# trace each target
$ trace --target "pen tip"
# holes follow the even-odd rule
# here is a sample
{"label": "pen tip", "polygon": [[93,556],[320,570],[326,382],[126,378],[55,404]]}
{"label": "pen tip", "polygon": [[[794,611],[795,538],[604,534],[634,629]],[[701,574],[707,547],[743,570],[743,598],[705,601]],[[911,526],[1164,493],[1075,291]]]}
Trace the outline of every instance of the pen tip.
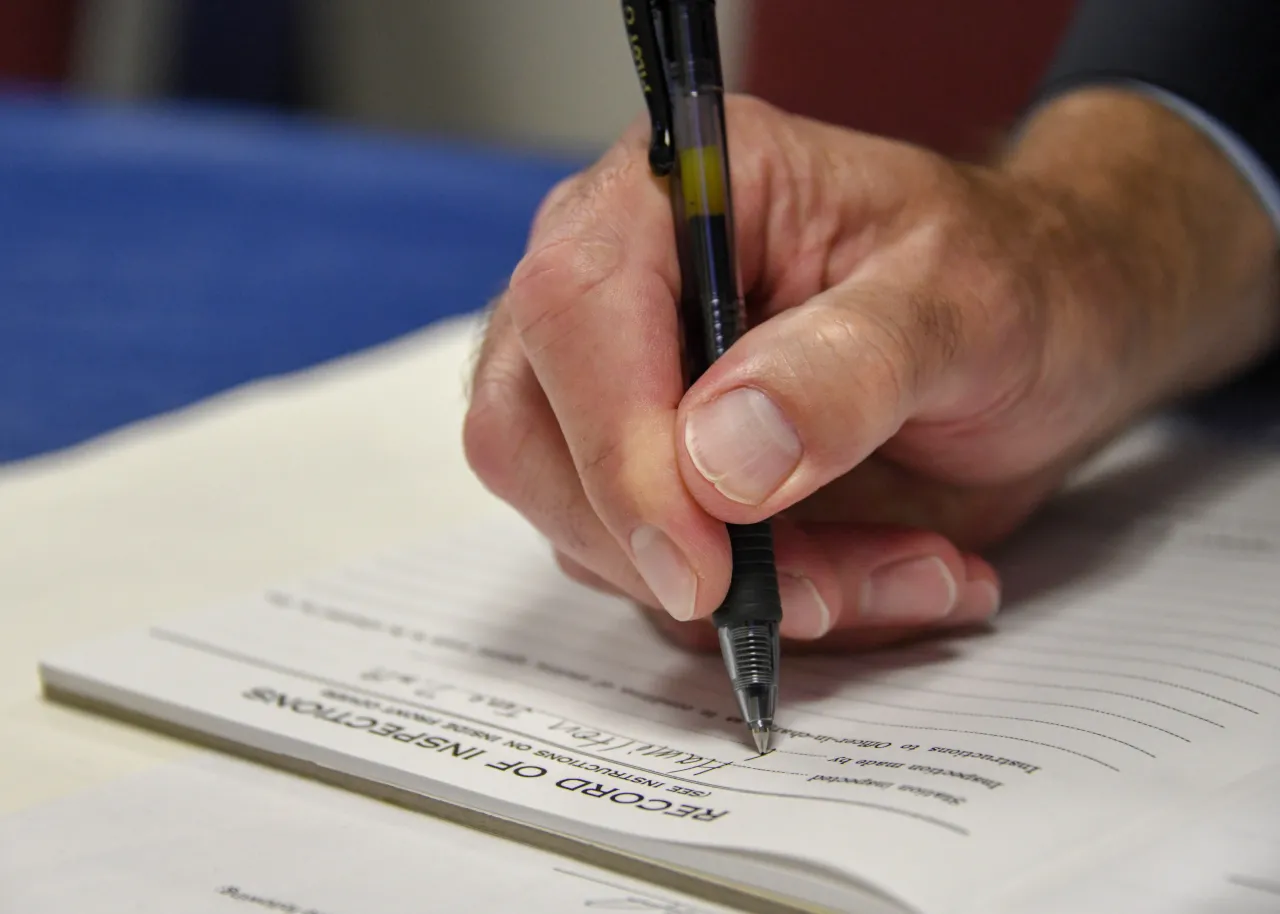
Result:
{"label": "pen tip", "polygon": [[753,729],[751,731],[754,742],[759,754],[763,755],[770,751],[771,733],[771,729]]}

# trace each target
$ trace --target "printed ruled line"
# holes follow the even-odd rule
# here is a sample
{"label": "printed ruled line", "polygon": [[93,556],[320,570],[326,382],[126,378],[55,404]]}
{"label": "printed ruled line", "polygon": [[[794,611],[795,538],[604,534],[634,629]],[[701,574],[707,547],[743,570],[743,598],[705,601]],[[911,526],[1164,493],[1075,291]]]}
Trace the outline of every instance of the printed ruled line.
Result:
{"label": "printed ruled line", "polygon": [[[682,724],[653,718],[637,712],[629,708],[623,709],[584,698],[585,689],[575,693],[567,693],[547,686],[540,682],[528,682],[528,677],[518,678],[522,685],[545,692],[560,698],[613,714],[623,713],[651,724],[691,734],[714,741],[730,745],[740,750],[745,747],[741,741]],[[424,655],[418,652],[412,652],[414,656],[434,666],[440,666],[458,673],[474,675],[487,675],[480,671],[430,655]],[[510,668],[503,666],[501,669],[506,679],[517,680]],[[483,661],[487,658],[475,658]]]}
{"label": "printed ruled line", "polygon": [[[916,713],[947,715],[976,716],[1057,727],[1087,734],[1118,743],[1153,758],[1157,755],[1128,741],[1087,729],[1057,722],[1007,715],[989,714],[978,712],[948,711],[937,709],[923,709],[859,699],[836,698],[832,700],[843,702],[860,701],[864,703],[875,704],[894,709],[915,711]],[[529,684],[533,687],[558,696],[615,713],[621,710],[616,706],[605,706],[576,695],[567,695],[548,686],[540,680]],[[701,733],[701,731],[693,730],[678,723],[665,720],[655,720],[637,712],[630,711],[625,713],[629,713],[653,723],[688,732]],[[931,727],[924,725],[913,725],[921,728],[947,732],[967,732],[979,735],[981,731],[966,731],[953,728]],[[430,662],[455,669],[461,669],[456,665],[430,654],[427,658]],[[1168,734],[1187,742],[1187,738],[1155,726],[1147,725],[1152,728]],[[1099,761],[1083,753],[1076,753],[1063,747],[1053,747],[1095,761]],[[502,672],[509,675],[516,668],[501,665]],[[651,671],[630,667],[645,676],[651,675]],[[486,661],[496,667],[500,665],[498,661]],[[451,618],[450,614],[444,612],[443,617]],[[828,715],[833,719],[842,719],[834,715]],[[1129,720],[1121,715],[1109,715]],[[711,737],[727,742],[723,737]],[[558,642],[556,647],[562,647],[564,643]],[[619,665],[632,666],[619,661]],[[1042,745],[1053,746],[1053,744],[1043,743]],[[887,724],[885,726],[903,726]],[[486,660],[481,656],[478,660]],[[343,607],[333,607],[341,610]],[[1033,740],[1025,740],[1029,742],[1036,742]],[[1141,724],[1141,721],[1134,721]],[[1110,712],[1100,712],[1106,714]]]}
{"label": "printed ruled line", "polygon": [[[1153,631],[1151,624],[1125,624],[1124,620],[1114,617],[1093,619],[1089,618],[1073,618],[1064,624],[1027,624],[1019,620],[1004,622],[999,626],[999,632],[1019,635],[1034,634],[1098,643],[1114,643],[1116,635],[1131,633],[1147,636],[1154,634],[1167,637],[1178,637],[1243,643],[1280,652],[1280,643],[1260,640],[1254,636],[1198,628],[1174,627],[1162,623],[1158,631]],[[1077,627],[1092,630],[1103,630],[1109,634],[1103,636],[1077,634]]]}
{"label": "printed ruled line", "polygon": [[[1101,694],[1128,699],[1151,705],[1204,722],[1219,729],[1225,729],[1225,725],[1219,722],[1184,709],[1146,697],[1104,688],[1071,684],[1041,682],[1036,680],[1013,679],[1000,677],[983,676],[940,669],[938,673],[948,678],[971,682],[980,682],[1029,688],[1041,688],[1068,691]],[[874,660],[867,658],[859,658],[853,661],[863,668],[895,670],[897,665],[891,660]],[[1020,666],[1038,669],[1042,668],[1038,666],[1024,664]]]}
{"label": "printed ruled line", "polygon": [[814,772],[802,772],[774,769],[745,764],[740,762],[731,762],[732,767],[775,774],[806,777],[806,778],[814,776]]}
{"label": "printed ruled line", "polygon": [[[1280,632],[1280,623],[1252,617],[1245,618],[1227,614],[1218,614],[1215,610],[1214,617],[1215,622],[1246,629],[1260,629],[1272,632]],[[1188,609],[1185,613],[1176,609],[1172,609],[1159,613],[1158,617],[1162,620],[1166,618],[1175,619],[1187,619],[1203,621],[1206,614],[1204,610]],[[1273,604],[1269,605],[1260,601],[1258,607],[1258,613],[1275,612],[1277,607]]]}
{"label": "printed ruled line", "polygon": [[[1117,772],[1121,769],[1105,761],[1078,751],[1054,744],[1038,741],[1033,739],[1002,734],[956,728],[948,728],[923,725],[890,723],[879,721],[872,721],[842,716],[813,710],[796,709],[791,712],[797,716],[819,717],[867,726],[889,727],[942,732],[958,733],[1011,740],[1036,745],[1082,758]],[[1130,747],[1147,755],[1152,754],[1135,747]]]}
{"label": "printed ruled line", "polygon": [[[311,593],[291,592],[276,588],[274,592],[293,599],[306,599],[324,603],[363,602],[391,613],[415,619],[420,623],[429,620],[447,620],[469,631],[474,627],[475,617],[449,611],[433,604],[430,614],[420,611],[424,601],[437,601],[441,595],[421,595],[414,599],[409,596],[397,597],[366,588],[332,584],[322,587],[313,587]],[[584,624],[581,619],[573,619],[575,625],[569,632],[565,632],[565,616],[559,615],[524,612],[525,621],[545,622],[547,631],[556,630],[557,636],[543,636],[537,630],[521,633],[522,640],[562,646],[576,636],[577,643],[583,643],[593,636],[610,634],[612,646],[620,648],[639,646],[624,634],[609,630],[608,616],[598,625]],[[518,603],[503,601],[490,604],[495,609],[517,611],[521,608]],[[443,594],[445,598],[456,597],[464,601],[467,594],[460,592],[456,594]],[[358,614],[362,611],[335,604],[337,609]],[[628,667],[624,660],[611,661]],[[643,668],[631,666],[637,672]]]}
{"label": "printed ruled line", "polygon": [[1191,693],[1255,715],[1260,712],[1252,708],[1220,696],[1187,686],[1144,675],[1118,672],[1102,669],[1052,666],[1041,664],[998,660],[985,657],[972,657],[973,662],[989,665],[1091,676],[1099,676],[1146,682],[1176,690]]}
{"label": "printed ruled line", "polygon": [[[871,684],[878,689],[902,690],[946,697],[1025,704],[1076,710],[1106,716],[1158,731],[1188,743],[1193,742],[1190,738],[1152,723],[1090,706],[1036,699],[991,695],[981,695],[897,684],[882,680],[878,680]],[[846,703],[860,702],[867,703],[869,699],[815,693],[822,700]],[[901,707],[907,710],[927,710],[933,713],[966,713],[978,715],[984,712],[947,711],[938,709],[923,709],[885,704],[886,707]],[[810,677],[823,679],[839,683],[850,683],[851,680],[808,673]],[[987,715],[997,717],[1003,715]],[[1020,720],[1024,718],[1009,718]]]}
{"label": "printed ruled line", "polygon": [[[1014,739],[1051,748],[1081,757],[1118,771],[1119,769],[1090,755],[1053,744],[1030,739],[963,729],[915,724],[908,725],[873,722],[840,717],[836,715],[811,710],[802,712],[844,721],[865,724],[875,723],[880,726],[907,727],[938,732],[967,733],[973,735],[998,736],[1003,738]],[[1152,758],[1158,757],[1148,750],[1122,739],[1079,727],[1048,721],[997,715],[981,715],[1002,719],[1053,726],[1086,734],[1117,743]],[[620,709],[615,706],[602,706],[595,702],[572,695],[568,695],[550,688],[539,681],[531,686],[562,698],[575,701],[617,714]],[[689,732],[697,732],[679,724],[653,720],[637,713],[633,715],[653,723]],[[431,656],[428,661],[457,670],[461,669],[455,664]],[[509,675],[519,668],[500,666],[503,672]],[[490,664],[497,666],[499,662],[488,660]],[[463,668],[462,672],[475,672]],[[935,712],[943,715],[950,712]],[[640,671],[647,674],[651,671]],[[895,707],[890,704],[885,707]]]}
{"label": "printed ruled line", "polygon": [[[285,591],[277,588],[272,593],[294,602],[306,601],[313,602],[324,608],[360,616],[374,618],[368,610],[354,609],[342,604],[348,600],[365,601],[374,608],[382,611],[412,618],[420,625],[427,619],[421,614],[414,614],[388,602],[387,598],[374,594],[356,592],[351,596],[317,590],[315,596]],[[562,629],[560,635],[543,635],[536,631],[522,633],[522,641],[542,646],[559,656],[567,644],[584,643],[586,639],[564,637]],[[609,669],[602,672],[609,673],[619,667],[646,677],[653,676],[654,670],[638,666],[616,657],[610,657]],[[443,610],[435,610],[429,619],[451,622],[465,628],[473,623],[473,619]],[[691,689],[718,702],[724,700],[724,693],[707,685],[691,684]],[[605,629],[583,629],[580,635],[605,634]],[[550,624],[557,621],[547,616],[547,631],[553,630]],[[628,643],[620,639],[616,646],[625,647]],[[420,645],[430,646],[425,642],[416,642]],[[582,660],[579,655],[574,662]],[[328,588],[330,592],[339,588]],[[473,639],[469,633],[467,639]]]}
{"label": "printed ruled line", "polygon": [[[1067,635],[1066,640],[1085,643],[1126,646],[1164,651],[1181,651],[1210,657],[1214,657],[1257,666],[1280,672],[1280,665],[1246,656],[1202,647],[1197,645],[1149,641],[1124,638],[1106,638],[1073,636]],[[1046,639],[1059,643],[1064,640],[1062,634],[1055,632],[1009,632],[1010,636],[1015,636],[1021,639]],[[1264,641],[1260,646],[1268,646]]]}
{"label": "printed ruled line", "polygon": [[[1004,684],[1033,685],[1038,687],[1087,692],[1127,698],[1175,712],[1201,721],[1221,729],[1221,724],[1197,714],[1155,700],[1118,691],[1089,687],[1015,680],[987,680]],[[1125,720],[1163,732],[1183,740],[1187,738],[1154,724],[1123,715],[1083,706],[1032,699],[1006,699],[1030,703],[1041,703],[1047,706],[1067,707],[1084,710]],[[399,607],[388,605],[386,598],[376,593],[368,593],[357,590],[354,595],[356,599],[364,598],[377,602],[393,612]],[[433,616],[465,624],[472,621],[437,609]],[[651,675],[653,671],[631,665],[619,660],[617,664],[645,676]],[[564,639],[547,640],[534,635],[534,639],[554,648],[563,647]],[[719,693],[708,686],[704,687],[694,686],[701,694],[719,699]],[[831,677],[806,671],[800,675],[810,675],[830,681],[836,681],[838,677]],[[978,681],[984,681],[982,677],[948,673],[947,675]],[[1000,700],[1000,696],[972,696],[981,699],[995,699]]]}
{"label": "printed ruled line", "polygon": [[[310,682],[357,693],[405,707],[410,707],[502,731],[527,740],[533,740],[558,749],[611,764],[619,764],[618,758],[604,756],[579,747],[563,745],[542,735],[531,734],[506,725],[369,689],[362,686],[318,675],[233,651],[173,632],[151,627],[148,633],[150,637],[198,652]],[[971,836],[968,829],[953,822],[898,807],[845,798],[774,792],[726,785],[647,768],[628,759],[623,763],[626,767],[655,776],[738,794],[835,804],[876,810],[926,823],[965,837]]]}
{"label": "printed ruled line", "polygon": [[[1176,596],[1162,593],[1145,600],[1136,600],[1124,594],[1108,594],[1105,599],[1106,608],[1117,614],[1138,614],[1144,617],[1152,617],[1162,623],[1168,620],[1189,620],[1202,623],[1210,616],[1214,623],[1250,628],[1259,628],[1280,632],[1280,622],[1258,616],[1270,612],[1275,613],[1275,604],[1261,595],[1257,598],[1256,609],[1246,609],[1243,614],[1214,609],[1211,614],[1201,605],[1185,603]],[[1246,598],[1239,594],[1232,594],[1232,600],[1241,602]],[[1081,612],[1080,619],[1091,618],[1095,613]],[[1111,616],[1098,613],[1099,617],[1104,621]]]}
{"label": "printed ruled line", "polygon": [[[1116,767],[1086,754],[1064,747],[1031,739],[962,729],[938,727],[921,724],[888,723],[850,718],[809,709],[796,709],[793,713],[804,715],[817,716],[859,724],[933,731],[963,733],[1017,740],[1043,746],[1076,755],[1118,771]],[[1091,735],[1120,744],[1152,758],[1158,758],[1154,753],[1121,739],[1081,728],[1060,724],[1063,728]],[[533,686],[568,700],[577,701],[614,713],[630,713],[611,706],[604,706],[538,685]],[[669,725],[665,722],[643,718],[652,723],[703,735],[710,735],[681,725]],[[475,670],[460,668],[454,663],[432,660],[458,672],[476,674]],[[1053,724],[1043,721],[1032,721],[1036,723]]]}
{"label": "printed ruled line", "polygon": [[[1067,668],[1058,667],[1054,670],[1059,672],[1076,673],[1101,674],[1161,684],[1176,689],[1201,695],[1216,701],[1222,702],[1254,714],[1258,713],[1256,710],[1216,695],[1186,686],[1161,680],[1151,677],[1145,677],[1134,674],[1121,674],[1108,671],[1074,670]],[[362,596],[386,604],[385,588],[381,586],[384,582],[379,579],[370,580],[362,575],[361,584],[365,586],[357,590],[357,597]],[[1180,665],[1188,670],[1217,676],[1259,689],[1280,697],[1280,692],[1275,692],[1257,684],[1216,672],[1186,665]],[[1183,714],[1208,722],[1212,723],[1216,726],[1222,726],[1201,716],[1157,702],[1137,696],[1127,696],[1132,698],[1175,710]],[[402,598],[408,600],[421,600],[425,595],[421,594],[404,592]],[[467,621],[436,610],[432,615],[436,617],[453,618],[460,622]],[[1094,690],[1101,694],[1125,695],[1126,693],[1104,690]],[[525,589],[525,593],[545,596],[545,591],[537,591]],[[474,598],[474,595],[469,594],[465,591],[457,592],[461,596]],[[634,671],[647,674],[649,671],[632,667]],[[373,588],[373,593],[366,590],[371,584]],[[1047,687],[1062,687],[1056,683]],[[1140,658],[1135,658],[1142,662],[1155,662],[1144,660]],[[438,582],[435,582],[435,589],[439,590]],[[397,588],[396,597],[401,596]],[[396,609],[395,605],[387,608]],[[1086,653],[1081,656],[1091,656]],[[456,567],[451,570],[456,572]]]}
{"label": "printed ruled line", "polygon": [[1001,652],[1076,656],[1093,660],[1116,661],[1126,663],[1151,664],[1178,669],[1218,678],[1255,689],[1280,698],[1280,692],[1246,679],[1206,668],[1164,659],[1146,658],[1129,655],[1106,654],[1093,651],[1077,651],[1058,647],[1048,648],[1026,647],[1004,641],[1001,645]]}
{"label": "printed ruled line", "polygon": [[[1135,745],[1111,736],[1087,729],[1053,721],[1049,721],[1012,715],[1004,715],[985,712],[924,708],[902,705],[862,698],[830,696],[825,700],[848,704],[859,704],[920,713],[956,716],[978,717],[1063,728],[1096,736],[1117,742],[1142,752],[1154,758],[1153,754]],[[1154,729],[1167,734],[1187,743],[1192,742],[1188,738],[1164,729],[1150,725]],[[809,693],[807,697],[823,697],[818,693]],[[1132,723],[1143,723],[1137,720]]]}

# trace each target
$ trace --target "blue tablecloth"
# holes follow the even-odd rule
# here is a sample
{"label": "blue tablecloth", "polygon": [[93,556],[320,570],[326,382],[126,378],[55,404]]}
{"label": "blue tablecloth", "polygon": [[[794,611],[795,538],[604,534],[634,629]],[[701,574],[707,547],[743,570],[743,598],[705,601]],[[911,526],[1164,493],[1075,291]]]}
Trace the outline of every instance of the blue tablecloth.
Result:
{"label": "blue tablecloth", "polygon": [[521,252],[535,206],[550,186],[581,163],[457,145],[359,134],[240,112],[112,109],[45,98],[0,96],[0,461],[18,459],[79,442],[130,421],[176,408],[248,380],[297,369],[396,337],[443,317],[478,309],[500,289]]}

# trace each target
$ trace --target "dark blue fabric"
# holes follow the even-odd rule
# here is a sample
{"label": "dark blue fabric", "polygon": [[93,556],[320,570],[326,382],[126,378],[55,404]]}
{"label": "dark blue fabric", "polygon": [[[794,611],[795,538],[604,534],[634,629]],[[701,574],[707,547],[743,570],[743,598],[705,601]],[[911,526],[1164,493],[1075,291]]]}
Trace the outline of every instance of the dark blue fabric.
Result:
{"label": "dark blue fabric", "polygon": [[396,337],[443,317],[478,309],[500,289],[522,250],[531,216],[546,190],[579,164],[478,148],[360,135],[237,113],[187,110],[133,111],[13,95],[0,98],[0,460],[14,460],[79,442],[130,421],[177,408],[248,380],[297,369]]}

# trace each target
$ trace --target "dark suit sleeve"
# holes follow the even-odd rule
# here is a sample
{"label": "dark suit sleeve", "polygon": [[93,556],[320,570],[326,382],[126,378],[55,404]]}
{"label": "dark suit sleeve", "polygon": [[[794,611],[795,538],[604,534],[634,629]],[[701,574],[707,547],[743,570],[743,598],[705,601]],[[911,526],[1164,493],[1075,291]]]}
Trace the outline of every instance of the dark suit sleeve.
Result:
{"label": "dark suit sleeve", "polygon": [[1038,95],[1042,99],[1079,86],[1118,81],[1140,81],[1169,91],[1205,111],[1247,144],[1274,176],[1280,177],[1280,0],[1081,0],[1073,21]]}

